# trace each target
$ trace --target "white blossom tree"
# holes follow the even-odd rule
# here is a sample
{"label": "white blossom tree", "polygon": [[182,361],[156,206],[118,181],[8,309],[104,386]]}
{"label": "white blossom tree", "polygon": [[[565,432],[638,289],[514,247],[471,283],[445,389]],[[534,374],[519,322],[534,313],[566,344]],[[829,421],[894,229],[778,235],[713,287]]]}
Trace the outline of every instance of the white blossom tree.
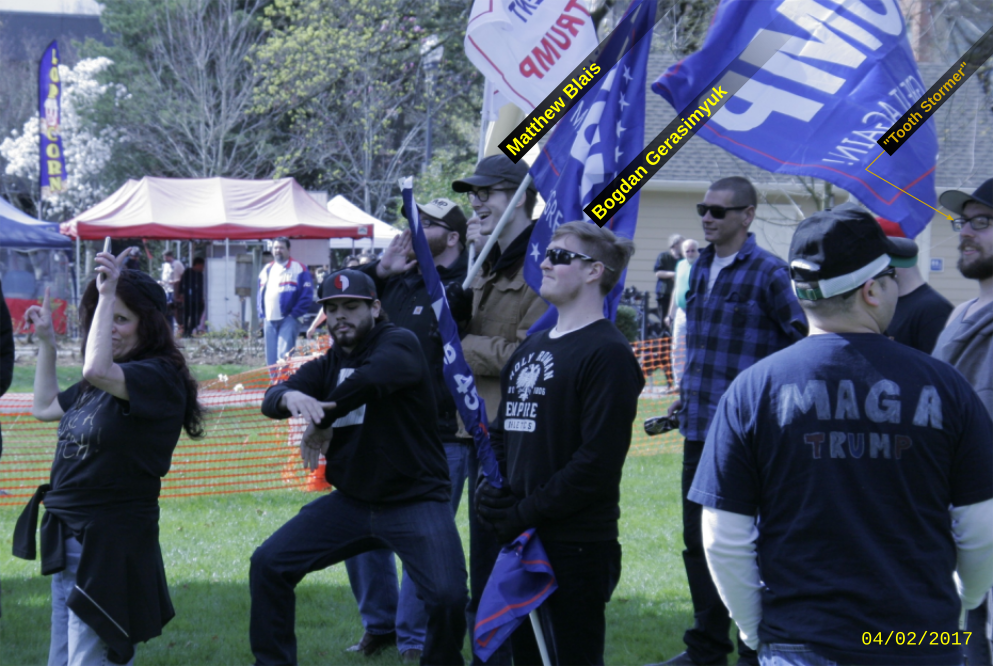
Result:
{"label": "white blossom tree", "polygon": [[116,102],[126,95],[126,89],[118,84],[100,84],[96,76],[113,63],[107,58],[92,58],[80,61],[74,68],[62,68],[63,89],[62,93],[61,128],[67,175],[65,191],[54,194],[44,201],[40,201],[39,182],[39,119],[37,115],[26,121],[20,131],[15,130],[0,143],[0,154],[6,162],[5,174],[23,179],[30,184],[35,208],[44,219],[65,220],[98,202],[110,193],[102,174],[111,158],[115,143],[120,141],[119,132],[111,127],[98,128],[87,120],[87,113],[107,94]]}

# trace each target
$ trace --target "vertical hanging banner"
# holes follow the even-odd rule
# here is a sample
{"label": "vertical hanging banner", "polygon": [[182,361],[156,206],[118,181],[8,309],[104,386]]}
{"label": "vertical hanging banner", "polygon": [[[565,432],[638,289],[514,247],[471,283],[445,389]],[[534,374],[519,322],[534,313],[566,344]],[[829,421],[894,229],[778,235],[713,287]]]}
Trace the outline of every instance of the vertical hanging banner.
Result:
{"label": "vertical hanging banner", "polygon": [[39,74],[40,153],[40,177],[41,195],[43,199],[65,190],[67,176],[61,131],[61,104],[62,84],[59,67],[59,54],[57,41],[53,41],[46,49],[40,61]]}

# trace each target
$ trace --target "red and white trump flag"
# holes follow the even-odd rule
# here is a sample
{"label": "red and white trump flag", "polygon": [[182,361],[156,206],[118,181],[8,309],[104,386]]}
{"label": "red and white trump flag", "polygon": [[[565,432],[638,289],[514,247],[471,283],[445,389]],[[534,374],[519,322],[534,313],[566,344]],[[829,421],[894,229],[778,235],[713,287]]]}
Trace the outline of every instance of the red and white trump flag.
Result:
{"label": "red and white trump flag", "polygon": [[596,32],[584,0],[475,0],[471,14],[464,43],[468,58],[506,100],[528,113],[551,92],[598,44]]}

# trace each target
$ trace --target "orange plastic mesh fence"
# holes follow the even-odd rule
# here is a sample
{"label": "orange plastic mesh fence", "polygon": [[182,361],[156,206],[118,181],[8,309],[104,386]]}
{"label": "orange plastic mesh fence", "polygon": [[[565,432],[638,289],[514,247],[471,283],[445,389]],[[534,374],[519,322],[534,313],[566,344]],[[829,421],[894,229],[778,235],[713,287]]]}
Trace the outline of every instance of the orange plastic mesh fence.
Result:
{"label": "orange plastic mesh fence", "polygon": [[[327,349],[326,339],[306,344],[305,354],[294,358],[288,363],[200,383],[199,398],[208,410],[205,438],[192,441],[183,434],[174,453],[170,473],[163,479],[161,497],[166,498],[249,492],[278,489],[316,490],[325,487],[319,473],[311,474],[302,467],[297,447],[306,423],[302,419],[272,420],[261,415],[260,408],[265,391],[273,381],[282,381],[308,360]],[[2,422],[4,446],[0,470],[0,505],[23,505],[38,486],[47,481],[57,441],[58,422],[41,423],[31,416],[32,394],[10,393],[0,398],[0,418]],[[646,436],[643,427],[644,419],[664,413],[673,398],[666,376],[670,365],[668,339],[636,342],[633,346],[645,372],[647,381],[634,426],[630,455],[650,455],[681,451],[681,441],[677,431],[654,437]]]}

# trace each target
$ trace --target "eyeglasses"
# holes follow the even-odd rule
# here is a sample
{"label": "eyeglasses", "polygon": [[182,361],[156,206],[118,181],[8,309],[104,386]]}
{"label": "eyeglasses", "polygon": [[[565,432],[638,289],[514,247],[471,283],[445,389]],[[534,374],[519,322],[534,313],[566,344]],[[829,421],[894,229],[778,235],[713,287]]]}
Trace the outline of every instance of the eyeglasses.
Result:
{"label": "eyeglasses", "polygon": [[970,224],[973,230],[978,231],[988,228],[993,221],[993,217],[986,215],[979,215],[971,218],[959,218],[952,221],[951,225],[954,231],[958,232],[961,231],[966,224]]}
{"label": "eyeglasses", "polygon": [[[546,248],[545,256],[552,265],[569,265],[573,260],[578,259],[591,262],[598,262],[599,260],[584,254],[579,253],[566,250],[562,248]],[[604,266],[607,270],[614,271],[614,269],[604,264]]]}
{"label": "eyeglasses", "polygon": [[724,219],[728,211],[745,210],[751,206],[747,206],[725,207],[717,205],[709,205],[701,203],[697,203],[696,208],[699,216],[704,217],[707,213],[709,211],[714,219]]}
{"label": "eyeglasses", "polygon": [[501,188],[494,188],[484,187],[466,192],[467,199],[471,202],[472,198],[475,197],[482,203],[488,202],[491,192],[498,191],[502,191],[507,192],[512,191],[516,191],[515,189]]}
{"label": "eyeglasses", "polygon": [[423,227],[427,229],[434,226],[439,227],[445,229],[449,231],[453,231],[452,228],[444,224],[438,220],[422,214],[420,219]]}

